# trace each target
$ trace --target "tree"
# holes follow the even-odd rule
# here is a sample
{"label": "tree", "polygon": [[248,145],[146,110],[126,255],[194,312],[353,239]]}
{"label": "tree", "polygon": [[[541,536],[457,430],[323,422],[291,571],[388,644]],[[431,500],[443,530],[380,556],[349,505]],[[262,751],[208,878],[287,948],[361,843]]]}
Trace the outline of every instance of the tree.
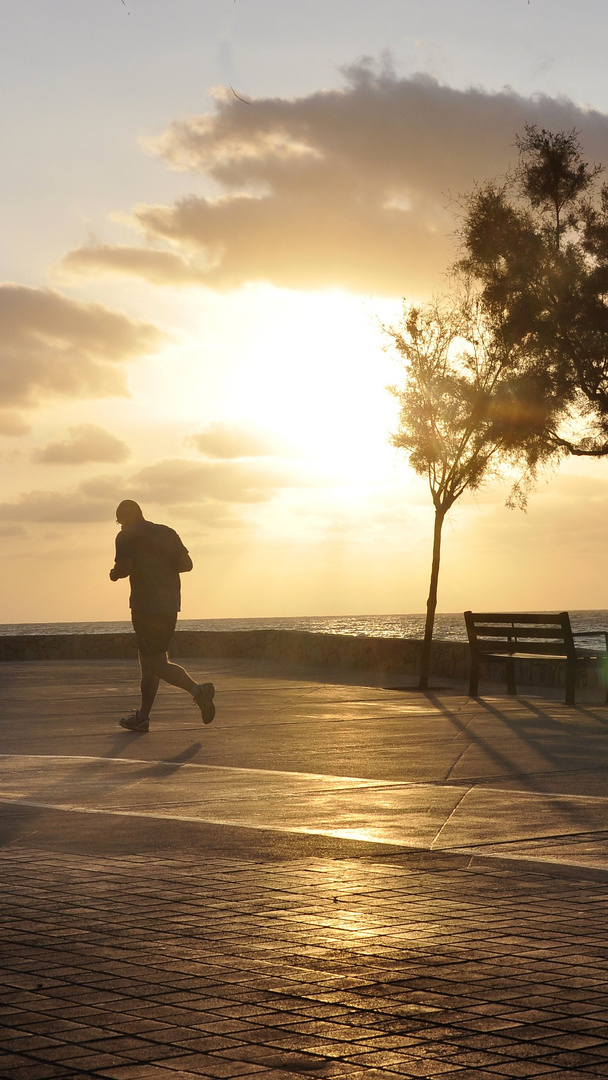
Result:
{"label": "tree", "polygon": [[495,348],[504,348],[517,378],[519,396],[513,395],[504,419],[513,426],[514,437],[527,444],[528,473],[532,478],[539,463],[566,454],[602,456],[608,453],[608,186],[595,190],[600,167],[589,165],[584,159],[576,131],[553,133],[526,125],[525,136],[518,138],[519,164],[503,183],[489,182],[479,186],[468,199],[462,232],[464,252],[457,268],[478,293],[480,309]]}
{"label": "tree", "polygon": [[567,454],[601,456],[608,454],[608,184],[596,191],[595,181],[602,170],[585,162],[576,131],[552,133],[527,124],[524,137],[518,137],[519,162],[512,174],[501,182],[491,181],[478,186],[467,201],[462,229],[463,254],[455,269],[464,283],[464,293],[420,308],[405,304],[399,326],[386,328],[405,366],[404,385],[393,389],[400,403],[399,428],[391,442],[406,451],[414,471],[427,477],[435,511],[431,573],[419,687],[427,689],[438,585],[442,529],[446,514],[466,489],[476,490],[492,472],[509,463],[524,467],[508,501],[522,505],[539,465]]}
{"label": "tree", "polygon": [[384,327],[404,365],[403,385],[389,388],[399,401],[399,427],[391,439],[393,445],[404,450],[414,471],[427,478],[435,511],[431,570],[419,684],[421,691],[428,688],[432,640],[438,592],[442,529],[446,515],[465,490],[474,490],[508,458],[517,458],[519,451],[517,440],[508,436],[503,419],[506,404],[514,390],[513,376],[508,363],[508,357],[486,333],[477,305],[466,296],[438,300],[422,308],[404,303],[401,321],[395,326]]}

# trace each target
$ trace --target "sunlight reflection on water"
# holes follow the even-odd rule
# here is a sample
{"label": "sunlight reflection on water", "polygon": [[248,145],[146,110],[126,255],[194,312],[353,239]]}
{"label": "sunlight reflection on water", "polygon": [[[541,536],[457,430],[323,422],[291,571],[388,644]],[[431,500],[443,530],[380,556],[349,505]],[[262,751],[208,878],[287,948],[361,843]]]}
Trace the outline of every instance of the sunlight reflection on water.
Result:
{"label": "sunlight reflection on water", "polygon": [[[333,616],[231,619],[204,619],[198,620],[180,619],[177,629],[188,630],[231,631],[266,629],[280,629],[320,633],[343,634],[354,636],[423,638],[425,614],[394,614],[369,616]],[[131,623],[127,621],[113,622],[32,623],[0,625],[0,635],[12,635],[122,633],[131,631]],[[463,613],[439,613],[436,617],[434,637],[438,640],[467,641]],[[574,630],[608,629],[608,611],[600,609],[570,611],[572,625]],[[603,638],[586,640],[585,645],[603,645]]]}

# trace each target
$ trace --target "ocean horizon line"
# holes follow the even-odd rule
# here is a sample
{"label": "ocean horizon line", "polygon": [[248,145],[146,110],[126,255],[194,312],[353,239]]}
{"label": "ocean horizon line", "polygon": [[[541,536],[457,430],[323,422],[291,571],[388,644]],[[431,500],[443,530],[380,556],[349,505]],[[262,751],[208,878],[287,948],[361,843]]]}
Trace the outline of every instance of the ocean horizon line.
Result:
{"label": "ocean horizon line", "polygon": [[[218,632],[264,630],[282,630],[370,637],[419,638],[423,637],[426,615],[422,613],[405,613],[400,614],[357,616],[299,616],[202,619],[179,618],[177,630],[209,631]],[[131,621],[123,620],[28,622],[0,624],[0,636],[34,636],[74,634],[104,634],[132,632]],[[437,612],[435,619],[434,636],[436,640],[467,641],[463,612]],[[608,630],[608,609],[569,609],[574,630]],[[553,612],[560,609],[544,609]]]}

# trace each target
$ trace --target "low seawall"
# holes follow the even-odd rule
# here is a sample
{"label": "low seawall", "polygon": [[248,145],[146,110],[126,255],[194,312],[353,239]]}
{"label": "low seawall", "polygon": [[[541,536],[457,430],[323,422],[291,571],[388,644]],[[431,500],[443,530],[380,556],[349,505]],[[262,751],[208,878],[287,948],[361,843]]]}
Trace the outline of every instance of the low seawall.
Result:
{"label": "low seawall", "polygon": [[[246,631],[176,631],[170,650],[171,657],[232,658],[274,661],[320,668],[327,667],[372,671],[389,675],[402,675],[413,682],[419,673],[423,641],[406,638],[379,638],[289,630],[261,629]],[[0,661],[137,659],[135,634],[127,632],[111,634],[63,634],[7,636],[0,638]],[[469,679],[469,650],[467,642],[435,641],[432,648],[431,674],[442,678]],[[550,663],[523,661],[516,664],[517,684],[558,687],[564,685],[564,666]],[[600,672],[589,671],[579,675],[581,687],[600,688]],[[504,684],[504,670],[501,664],[486,669],[485,679]]]}

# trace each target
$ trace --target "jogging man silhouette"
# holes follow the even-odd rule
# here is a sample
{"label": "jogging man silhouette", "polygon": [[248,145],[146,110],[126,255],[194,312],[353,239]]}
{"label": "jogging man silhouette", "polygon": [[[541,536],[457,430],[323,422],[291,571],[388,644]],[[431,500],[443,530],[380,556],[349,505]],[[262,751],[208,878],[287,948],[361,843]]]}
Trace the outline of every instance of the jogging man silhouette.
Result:
{"label": "jogging man silhouette", "polygon": [[169,661],[167,654],[168,645],[174,632],[181,601],[180,573],[192,570],[192,561],[178,534],[167,526],[146,521],[138,503],[124,499],[116,509],[116,520],[122,527],[116,538],[115,563],[109,575],[112,582],[129,576],[131,586],[130,603],[133,626],[137,639],[141,676],[141,706],[136,712],[119,720],[120,727],[136,732],[148,732],[149,716],[161,680],[189,692],[201,712],[203,723],[210,724],[215,715],[213,682],[196,684],[185,669]]}

